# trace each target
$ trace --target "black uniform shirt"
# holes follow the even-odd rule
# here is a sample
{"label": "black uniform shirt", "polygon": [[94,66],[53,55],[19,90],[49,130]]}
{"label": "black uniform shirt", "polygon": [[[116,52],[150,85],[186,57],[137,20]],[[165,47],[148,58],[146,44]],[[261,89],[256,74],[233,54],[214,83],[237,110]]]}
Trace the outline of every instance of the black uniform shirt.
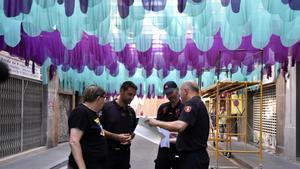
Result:
{"label": "black uniform shirt", "polygon": [[[157,120],[165,121],[167,122],[174,121],[178,120],[178,119],[183,108],[183,105],[180,100],[175,107],[172,107],[172,104],[169,102],[165,103],[161,105],[160,106],[157,113]],[[175,143],[170,143],[170,148],[175,150],[176,152],[176,147]]]}
{"label": "black uniform shirt", "polygon": [[[125,133],[133,133],[136,127],[137,123],[136,115],[134,110],[129,106],[127,106],[124,108],[117,104],[116,100],[114,100],[104,104],[102,111],[101,119],[101,123],[104,129],[110,132],[118,134]],[[120,142],[111,139],[107,139],[109,147],[116,148],[121,148],[131,146],[129,145],[121,145]]]}
{"label": "black uniform shirt", "polygon": [[179,119],[180,120],[185,122],[188,123],[188,127],[182,132],[179,133],[176,144],[178,151],[193,151],[202,149],[207,147],[207,143],[209,132],[209,118],[207,110],[204,104],[199,96],[195,96],[189,100],[184,104],[184,107]]}
{"label": "black uniform shirt", "polygon": [[182,110],[183,106],[180,100],[175,107],[172,107],[172,104],[169,102],[165,103],[161,105],[160,106],[157,113],[157,120],[165,121],[169,122],[170,121],[174,121],[178,120],[178,118]]}
{"label": "black uniform shirt", "polygon": [[[69,130],[70,133],[70,129],[75,128],[79,129],[84,132],[83,133],[80,143],[82,151],[83,158],[86,164],[87,168],[99,168],[99,166],[103,165],[101,161],[107,154],[107,144],[105,139],[103,135],[100,135],[102,126],[101,126],[99,118],[97,115],[97,113],[91,110],[81,103],[79,106],[72,111],[68,120]],[[72,153],[71,153],[69,157],[69,164],[74,168],[78,168]]]}

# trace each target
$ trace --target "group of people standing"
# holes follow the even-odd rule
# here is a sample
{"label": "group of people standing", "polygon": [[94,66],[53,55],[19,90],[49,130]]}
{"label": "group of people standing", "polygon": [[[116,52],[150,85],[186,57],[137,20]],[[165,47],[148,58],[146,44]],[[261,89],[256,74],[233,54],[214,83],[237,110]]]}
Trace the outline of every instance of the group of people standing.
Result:
{"label": "group of people standing", "polygon": [[[137,125],[137,120],[135,112],[129,105],[136,95],[137,87],[132,81],[126,81],[121,85],[119,97],[112,101],[105,102],[106,94],[104,90],[96,85],[92,85],[86,88],[83,94],[83,103],[79,104],[71,113],[68,121],[70,137],[71,152],[69,158],[68,169],[130,169],[130,148],[131,142],[135,135],[134,131]],[[149,119],[145,122],[152,126],[157,126],[165,129],[170,132],[170,146],[167,147],[159,146],[157,157],[155,161],[155,169],[197,169],[208,168],[209,164],[209,157],[207,151],[207,143],[209,131],[209,117],[206,108],[199,95],[199,89],[196,83],[190,81],[184,82],[179,90],[175,82],[169,80],[163,87],[169,102],[163,104],[159,107],[156,119]]]}
{"label": "group of people standing", "polygon": [[136,95],[137,87],[132,81],[126,81],[121,85],[119,98],[105,103],[106,94],[104,90],[98,86],[92,85],[86,88],[83,94],[83,103],[78,105],[71,113],[68,121],[70,136],[69,143],[70,141],[71,152],[69,158],[68,169],[130,169],[130,149],[131,141],[134,137],[134,133],[137,123],[135,112],[129,105],[135,96]]}

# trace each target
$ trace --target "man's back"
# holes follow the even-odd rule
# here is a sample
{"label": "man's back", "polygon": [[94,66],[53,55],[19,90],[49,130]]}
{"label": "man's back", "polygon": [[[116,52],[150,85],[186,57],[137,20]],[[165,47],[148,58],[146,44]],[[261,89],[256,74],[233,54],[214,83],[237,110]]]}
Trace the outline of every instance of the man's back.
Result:
{"label": "man's back", "polygon": [[184,131],[179,133],[177,140],[177,149],[180,151],[193,151],[201,149],[206,149],[209,132],[209,118],[207,110],[204,104],[199,96],[195,96],[189,100],[184,104],[184,109],[181,114],[179,118],[179,120],[186,121],[184,122],[188,123],[188,127]]}

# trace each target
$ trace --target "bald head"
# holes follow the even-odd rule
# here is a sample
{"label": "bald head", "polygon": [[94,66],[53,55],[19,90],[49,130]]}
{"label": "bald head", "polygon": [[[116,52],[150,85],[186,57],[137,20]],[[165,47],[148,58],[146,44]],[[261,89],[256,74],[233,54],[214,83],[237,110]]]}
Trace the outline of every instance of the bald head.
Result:
{"label": "bald head", "polygon": [[192,92],[199,94],[199,88],[196,82],[192,81],[187,81],[183,83],[182,86],[183,87],[188,89]]}
{"label": "bald head", "polygon": [[180,95],[183,102],[184,102],[190,99],[195,96],[199,96],[199,88],[196,82],[192,81],[187,81],[183,83],[180,88]]}

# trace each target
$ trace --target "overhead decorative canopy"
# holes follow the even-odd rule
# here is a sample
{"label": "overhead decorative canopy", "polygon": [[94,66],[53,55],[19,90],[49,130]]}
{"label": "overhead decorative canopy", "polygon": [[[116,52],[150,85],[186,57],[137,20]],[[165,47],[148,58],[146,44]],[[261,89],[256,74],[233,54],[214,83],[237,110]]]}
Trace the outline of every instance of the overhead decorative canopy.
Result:
{"label": "overhead decorative canopy", "polygon": [[[147,78],[153,76],[153,70],[161,72],[158,77],[163,80],[174,70],[179,72],[179,78],[183,79],[189,71],[194,71],[195,78],[205,70],[227,68],[231,73],[235,73],[240,69],[245,70],[243,75],[249,75],[255,68],[255,64],[263,64],[266,70],[277,62],[282,64],[283,68],[287,65],[287,56],[292,56],[295,62],[300,59],[299,41],[300,37],[300,1],[296,0],[180,0],[176,1],[170,0],[20,0],[0,0],[0,49],[5,50],[28,61],[32,60],[38,64],[43,64],[48,57],[53,65],[60,66],[61,70],[66,72],[72,69],[81,74],[86,67],[98,76],[106,74],[118,78],[121,63],[128,72],[128,77],[133,77],[139,70],[143,70],[142,77]],[[220,73],[217,69],[214,73]]]}
{"label": "overhead decorative canopy", "polygon": [[[25,0],[21,1],[17,0],[4,0],[4,11],[6,16],[11,17],[19,15],[21,13],[27,14],[30,12],[33,0]],[[167,0],[141,0],[142,5],[145,10],[152,11],[159,11],[164,10],[167,4]],[[134,0],[117,0],[117,4],[119,13],[122,18],[126,18],[129,14],[130,10],[130,7],[134,4]],[[220,0],[222,7],[226,7],[230,5],[233,12],[237,14],[240,10],[242,2],[242,0]],[[66,16],[71,16],[74,12],[75,4],[75,0],[57,0],[57,4],[64,5],[65,11]],[[86,14],[89,8],[91,8],[100,3],[104,0],[79,0],[81,12]],[[206,0],[177,0],[177,8],[180,13],[184,11],[188,3],[199,4]],[[281,0],[281,4],[287,4],[293,10],[300,10],[300,2],[296,0]],[[48,7],[55,6],[56,0],[48,0],[50,1],[42,0],[36,0],[36,3],[45,8]]]}

